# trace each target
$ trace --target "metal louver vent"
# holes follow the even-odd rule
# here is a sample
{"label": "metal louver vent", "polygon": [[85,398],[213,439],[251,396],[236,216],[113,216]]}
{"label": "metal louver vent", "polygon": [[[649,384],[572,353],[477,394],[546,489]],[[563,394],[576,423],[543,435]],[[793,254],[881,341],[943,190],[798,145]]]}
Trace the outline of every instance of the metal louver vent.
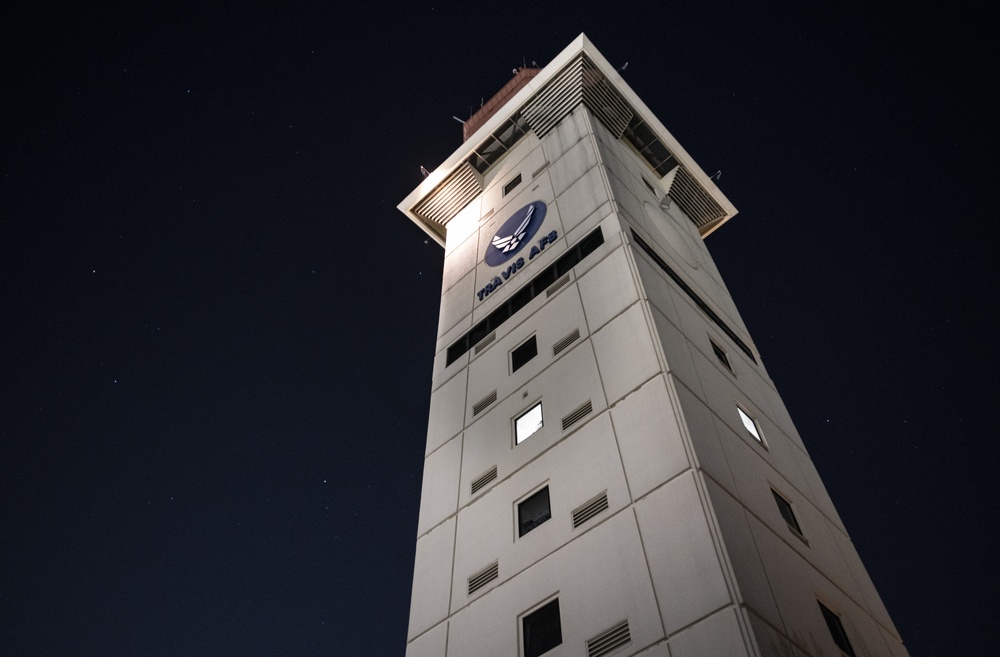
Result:
{"label": "metal louver vent", "polygon": [[468,593],[470,595],[490,582],[498,578],[498,560],[494,562],[482,570],[469,577],[468,582]]}
{"label": "metal louver vent", "polygon": [[554,294],[569,281],[569,274],[567,273],[552,283],[546,291],[546,296],[550,297]]}
{"label": "metal louver vent", "polygon": [[668,195],[685,213],[698,228],[702,235],[716,223],[725,219],[726,213],[722,208],[692,176],[683,166],[679,166],[672,182]]}
{"label": "metal louver vent", "polygon": [[569,64],[523,107],[522,115],[538,137],[542,137],[583,101],[582,81],[584,64],[582,55]]}
{"label": "metal louver vent", "polygon": [[562,419],[562,429],[565,430],[587,415],[591,413],[593,409],[591,400],[589,400]]}
{"label": "metal louver vent", "polygon": [[473,415],[476,416],[497,400],[497,390],[495,390],[478,402],[473,407]]}
{"label": "metal louver vent", "polygon": [[482,339],[479,343],[477,343],[474,349],[474,353],[478,354],[495,340],[497,332],[493,331]]}
{"label": "metal louver vent", "polygon": [[609,507],[607,495],[607,491],[605,490],[573,511],[572,514],[573,528],[575,529],[600,513],[608,509]]}
{"label": "metal louver vent", "polygon": [[613,627],[603,632],[599,635],[587,641],[588,657],[603,657],[610,654],[619,648],[631,642],[630,629],[626,619]]}
{"label": "metal louver vent", "polygon": [[632,118],[633,113],[627,102],[611,85],[604,76],[588,59],[584,58],[583,87],[584,102],[587,106],[616,139],[622,137]]}
{"label": "metal louver vent", "polygon": [[553,356],[556,356],[564,350],[574,342],[580,338],[580,334],[579,329],[574,329],[574,331],[553,345]]}
{"label": "metal louver vent", "polygon": [[443,227],[483,190],[479,175],[469,163],[465,162],[440,183],[436,188],[413,207],[412,211],[424,221],[438,224]]}
{"label": "metal louver vent", "polygon": [[495,464],[492,468],[471,482],[471,494],[475,494],[481,490],[492,481],[496,480],[498,474],[497,467]]}

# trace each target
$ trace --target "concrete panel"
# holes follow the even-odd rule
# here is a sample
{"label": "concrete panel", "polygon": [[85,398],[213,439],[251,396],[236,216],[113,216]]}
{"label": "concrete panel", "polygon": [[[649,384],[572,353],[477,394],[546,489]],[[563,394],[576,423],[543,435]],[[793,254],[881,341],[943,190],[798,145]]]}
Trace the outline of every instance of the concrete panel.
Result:
{"label": "concrete panel", "polygon": [[425,458],[418,526],[418,536],[422,535],[449,516],[457,512],[459,478],[460,474],[462,441],[460,436],[456,436]]}
{"label": "concrete panel", "polygon": [[633,276],[623,248],[619,248],[595,266],[584,276],[579,279],[579,286],[589,327],[592,332],[597,330],[638,300],[638,294]]}
{"label": "concrete panel", "polygon": [[475,295],[475,271],[470,271],[451,286],[449,290],[442,295],[438,331],[439,336],[447,332],[462,320],[467,318],[469,314],[473,309],[473,303]]}
{"label": "concrete panel", "polygon": [[[597,208],[591,215],[584,217],[577,217],[571,224],[568,217],[563,214],[563,222],[566,232],[567,243],[573,244],[587,235],[600,224],[606,241],[614,234],[619,232],[617,220],[613,214],[611,203],[607,202]],[[595,256],[588,256],[589,259]]]}
{"label": "concrete panel", "polygon": [[732,606],[717,612],[670,638],[669,645],[672,657],[702,657],[710,655],[724,655],[728,657],[737,657],[753,655],[754,651],[746,645],[746,639],[741,631],[736,612]]}
{"label": "concrete panel", "polygon": [[736,494],[735,482],[730,471],[730,467],[720,440],[714,417],[698,396],[682,384],[677,384],[675,389],[680,402],[683,415],[695,453],[695,460],[699,467],[713,479],[734,495]]}
{"label": "concrete panel", "polygon": [[587,173],[572,184],[568,190],[556,198],[556,204],[566,226],[572,226],[593,213],[599,207],[610,200],[603,174],[599,168],[592,168]]}
{"label": "concrete panel", "polygon": [[591,131],[590,123],[587,117],[585,108],[581,105],[568,116],[561,120],[559,124],[542,139],[542,148],[546,158],[550,163],[555,161],[568,151],[582,139],[590,137]]}
{"label": "concrete panel", "polygon": [[446,231],[446,238],[445,255],[446,259],[467,239],[477,232],[481,213],[481,197],[476,197],[454,217],[449,221]]}
{"label": "concrete panel", "polygon": [[418,637],[406,645],[405,657],[443,657],[446,653],[447,636],[448,622],[443,622]]}
{"label": "concrete panel", "polygon": [[427,444],[425,454],[429,454],[463,429],[464,420],[467,376],[468,370],[463,370],[432,394],[429,414]]}
{"label": "concrete panel", "polygon": [[745,510],[735,498],[721,488],[714,481],[708,480],[707,487],[732,567],[736,575],[738,589],[743,602],[751,611],[765,619],[766,622],[780,627],[781,620],[776,601],[771,591],[766,572],[753,537]]}
{"label": "concrete panel", "polygon": [[697,390],[699,395],[703,394],[700,380],[692,358],[691,348],[687,339],[666,317],[658,308],[651,306],[651,312],[663,352],[667,362],[667,371],[691,390]]}
{"label": "concrete panel", "polygon": [[793,657],[793,649],[785,637],[773,627],[754,614],[750,612],[749,619],[761,657]]}
{"label": "concrete panel", "polygon": [[672,478],[690,466],[681,437],[677,419],[663,377],[656,377],[637,391],[627,396],[612,409],[612,419],[632,498],[639,499],[660,484]]}
{"label": "concrete panel", "polygon": [[575,182],[591,169],[597,166],[597,156],[594,144],[591,139],[582,139],[575,144],[562,156],[551,162],[548,171],[555,196],[561,195]]}
{"label": "concrete panel", "polygon": [[650,303],[658,310],[677,328],[681,327],[680,319],[674,306],[673,296],[676,292],[674,287],[668,283],[664,273],[655,265],[650,262],[647,255],[636,247],[633,251],[633,257],[640,280],[642,290]]}
{"label": "concrete panel", "polygon": [[732,603],[708,524],[702,502],[698,495],[693,473],[681,476],[653,492],[635,505],[644,547],[649,557],[649,569],[660,606],[664,626],[668,636],[712,612]]}
{"label": "concrete panel", "polygon": [[410,611],[408,639],[412,639],[447,617],[451,584],[451,575],[456,521],[452,518],[417,540]]}
{"label": "concrete panel", "polygon": [[640,304],[637,303],[593,335],[592,340],[597,357],[605,392],[609,402],[613,404],[661,370],[658,357],[653,347],[651,334]]}
{"label": "concrete panel", "polygon": [[471,271],[477,262],[478,246],[476,235],[470,235],[445,258],[442,285],[442,294],[448,290]]}

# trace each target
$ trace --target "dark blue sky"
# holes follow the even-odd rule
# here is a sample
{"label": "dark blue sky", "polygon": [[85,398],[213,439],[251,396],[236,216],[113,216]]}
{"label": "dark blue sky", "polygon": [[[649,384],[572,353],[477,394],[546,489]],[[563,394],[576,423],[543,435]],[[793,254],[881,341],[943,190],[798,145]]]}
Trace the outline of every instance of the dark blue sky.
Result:
{"label": "dark blue sky", "polygon": [[1000,581],[991,548],[999,529],[995,488],[997,381],[997,288],[994,167],[996,124],[989,97],[998,70],[985,3],[811,8],[799,3],[625,6],[584,3],[517,6],[410,2],[403,7],[252,3],[222,7],[40,6],[2,21],[0,309],[0,514],[0,653],[12,655],[402,655],[404,648],[442,253],[394,206],[461,143],[460,118],[500,88],[523,61],[546,63],[583,30],[615,66],[630,62],[624,78],[718,184],[741,213],[707,240],[718,266],[886,604],[913,655],[986,654],[1000,642],[991,604]]}

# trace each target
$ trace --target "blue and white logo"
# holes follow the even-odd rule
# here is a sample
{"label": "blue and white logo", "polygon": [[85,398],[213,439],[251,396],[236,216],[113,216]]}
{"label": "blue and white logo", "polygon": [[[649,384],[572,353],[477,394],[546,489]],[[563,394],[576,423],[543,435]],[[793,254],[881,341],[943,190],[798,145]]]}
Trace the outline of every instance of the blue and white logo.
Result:
{"label": "blue and white logo", "polygon": [[543,223],[546,213],[546,204],[541,201],[534,201],[516,212],[498,229],[486,251],[485,262],[491,266],[499,266],[506,262],[525,246]]}

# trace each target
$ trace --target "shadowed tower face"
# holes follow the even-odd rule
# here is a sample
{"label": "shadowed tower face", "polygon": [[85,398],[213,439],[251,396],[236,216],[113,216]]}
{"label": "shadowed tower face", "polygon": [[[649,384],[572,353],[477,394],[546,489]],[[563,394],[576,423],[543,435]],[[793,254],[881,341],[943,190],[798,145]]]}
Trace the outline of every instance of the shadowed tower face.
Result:
{"label": "shadowed tower face", "polygon": [[409,657],[581,655],[711,656],[768,655],[907,655],[895,629],[855,551],[703,241],[736,213],[734,207],[582,34],[545,69],[524,69],[466,125],[467,142],[398,207],[445,248],[444,280],[432,387],[407,649]]}

